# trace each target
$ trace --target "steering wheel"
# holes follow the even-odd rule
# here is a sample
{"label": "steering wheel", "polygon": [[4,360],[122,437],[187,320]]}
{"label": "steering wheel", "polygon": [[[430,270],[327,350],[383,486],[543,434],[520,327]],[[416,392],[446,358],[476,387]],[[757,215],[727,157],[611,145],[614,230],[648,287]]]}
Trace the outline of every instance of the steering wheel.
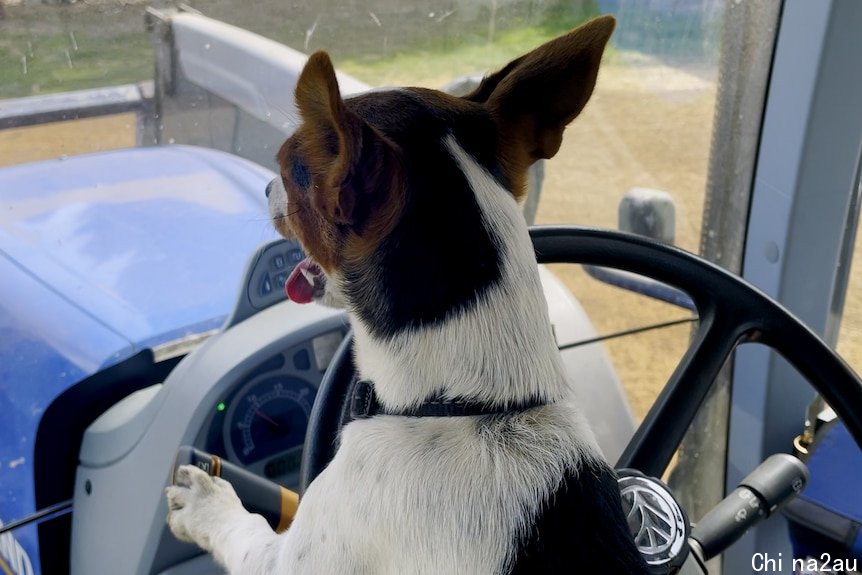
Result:
{"label": "steering wheel", "polygon": [[[807,379],[837,413],[858,445],[862,448],[862,382],[843,360],[812,331],[779,304],[743,280],[704,259],[675,247],[643,237],[614,231],[568,226],[532,227],[530,231],[538,263],[575,263],[620,269],[651,278],[679,289],[691,297],[699,316],[699,323],[689,348],[616,464],[616,468],[634,468],[648,475],[659,477],[668,465],[725,361],[738,344],[756,341],[777,351]],[[352,338],[348,336],[337,351],[321,384],[309,421],[300,475],[302,492],[334,457],[340,429],[347,421],[344,404],[355,375],[352,359]]]}

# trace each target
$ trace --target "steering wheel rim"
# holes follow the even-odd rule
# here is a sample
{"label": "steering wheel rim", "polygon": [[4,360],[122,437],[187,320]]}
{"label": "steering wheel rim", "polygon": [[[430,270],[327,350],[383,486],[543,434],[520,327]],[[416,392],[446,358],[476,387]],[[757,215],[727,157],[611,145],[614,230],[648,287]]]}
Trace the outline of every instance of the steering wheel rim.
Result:
{"label": "steering wheel rim", "polygon": [[[780,353],[826,400],[844,423],[858,445],[862,448],[862,382],[849,366],[810,329],[778,303],[740,278],[700,257],[675,247],[643,237],[616,231],[570,226],[539,226],[529,229],[538,263],[573,263],[615,268],[651,278],[681,290],[690,296],[699,314],[699,323],[688,349],[616,464],[617,468],[635,468],[648,475],[661,477],[726,360],[740,343],[760,342]],[[305,489],[326,465],[334,454],[340,429],[346,421],[343,404],[355,375],[352,359],[352,335],[348,335],[335,355],[323,379],[310,417],[300,475],[301,491]]]}
{"label": "steering wheel rim", "polygon": [[355,381],[356,370],[353,361],[353,331],[350,329],[335,352],[321,381],[309,417],[300,466],[299,483],[299,494],[303,494],[311,483],[334,457],[338,444],[338,437],[342,426],[346,423],[348,418],[346,402],[351,386]]}

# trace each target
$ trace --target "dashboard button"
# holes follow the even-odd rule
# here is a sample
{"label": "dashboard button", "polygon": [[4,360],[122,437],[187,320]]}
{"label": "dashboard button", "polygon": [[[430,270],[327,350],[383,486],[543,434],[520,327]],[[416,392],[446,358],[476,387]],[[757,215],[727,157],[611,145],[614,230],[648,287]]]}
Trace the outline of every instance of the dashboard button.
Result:
{"label": "dashboard button", "polygon": [[275,269],[283,269],[285,266],[285,259],[282,254],[278,254],[273,257],[271,261],[272,265]]}
{"label": "dashboard button", "polygon": [[296,353],[293,358],[295,368],[298,370],[304,371],[309,369],[311,364],[310,356],[307,350],[303,349]]}
{"label": "dashboard button", "polygon": [[304,253],[299,249],[293,249],[289,254],[290,261],[297,263],[304,259]]}
{"label": "dashboard button", "polygon": [[261,296],[265,296],[271,293],[273,288],[271,280],[269,274],[264,274],[260,284],[259,292]]}

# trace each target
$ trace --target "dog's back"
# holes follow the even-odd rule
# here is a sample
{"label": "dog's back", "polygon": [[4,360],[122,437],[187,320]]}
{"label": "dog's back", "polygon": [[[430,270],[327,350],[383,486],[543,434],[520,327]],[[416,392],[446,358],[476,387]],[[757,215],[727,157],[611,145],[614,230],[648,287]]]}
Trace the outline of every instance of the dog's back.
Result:
{"label": "dog's back", "polygon": [[[604,462],[589,455],[595,452],[576,408],[563,403],[509,416],[474,418],[403,418],[382,416],[350,424],[344,431],[338,456],[314,483],[305,497],[314,499],[307,512],[317,530],[298,536],[312,544],[316,535],[357,555],[348,563],[362,572],[396,574],[413,573],[516,574],[561,573],[640,573],[645,568],[634,546],[619,505],[619,493],[614,475]],[[319,557],[297,568],[315,567],[317,573],[342,572],[344,556]],[[321,515],[321,509],[332,507],[333,516]]]}

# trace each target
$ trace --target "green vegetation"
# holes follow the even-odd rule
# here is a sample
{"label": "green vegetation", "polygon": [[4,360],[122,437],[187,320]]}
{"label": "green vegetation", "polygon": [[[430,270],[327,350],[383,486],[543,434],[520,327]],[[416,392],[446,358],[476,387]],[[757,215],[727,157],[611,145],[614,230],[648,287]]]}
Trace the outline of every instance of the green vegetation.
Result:
{"label": "green vegetation", "polygon": [[130,8],[120,7],[103,8],[77,5],[49,6],[40,5],[7,7],[7,20],[0,21],[0,99],[121,84],[152,78],[152,50],[143,22],[143,9],[139,6]]}
{"label": "green vegetation", "polygon": [[400,85],[420,85],[438,88],[454,78],[467,74],[491,72],[501,67],[513,59],[557,35],[540,26],[498,32],[494,42],[469,42],[456,47],[400,52],[387,57],[371,56],[337,60],[336,67],[373,86]]}
{"label": "green vegetation", "polygon": [[597,0],[582,0],[578,1],[568,0],[555,0],[548,5],[542,16],[541,25],[546,34],[552,37],[560,34],[591,18],[600,15]]}
{"label": "green vegetation", "polygon": [[541,11],[531,15],[524,14],[512,19],[502,18],[493,35],[493,40],[489,42],[489,14],[485,13],[457,35],[417,39],[406,49],[387,55],[373,54],[338,59],[336,63],[338,68],[373,86],[400,85],[419,85],[438,88],[455,78],[468,74],[491,72],[502,67],[511,60],[599,14],[596,0],[556,0],[544,4]]}
{"label": "green vegetation", "polygon": [[[501,67],[511,59],[596,14],[595,0],[540,2],[500,2],[500,10],[493,15],[484,5],[468,19],[438,13],[435,17],[416,6],[409,10],[399,9],[377,15],[383,24],[373,22],[370,11],[328,0],[291,4],[265,1],[256,3],[254,11],[238,0],[196,0],[195,7],[216,18],[236,24],[301,49],[310,28],[316,29],[309,51],[322,48],[331,51],[337,67],[372,85],[421,85],[437,87],[460,75],[487,72]],[[143,23],[144,3],[119,3],[27,4],[6,7],[7,18],[0,21],[0,99],[129,83],[153,78],[152,47]]]}

